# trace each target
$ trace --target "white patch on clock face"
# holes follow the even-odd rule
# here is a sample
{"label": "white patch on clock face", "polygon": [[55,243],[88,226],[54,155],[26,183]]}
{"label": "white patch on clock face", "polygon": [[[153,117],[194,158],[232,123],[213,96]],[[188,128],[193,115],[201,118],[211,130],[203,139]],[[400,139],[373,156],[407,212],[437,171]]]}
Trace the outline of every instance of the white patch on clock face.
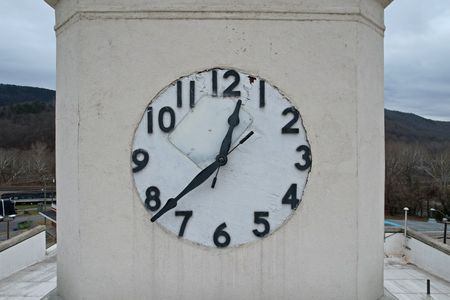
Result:
{"label": "white patch on clock face", "polygon": [[[228,131],[232,131],[230,149],[239,146],[227,155],[227,163],[221,166],[218,172],[215,187],[211,187],[216,170],[202,183],[179,199],[175,208],[168,210],[155,221],[168,231],[182,238],[204,246],[221,248],[237,246],[264,238],[280,227],[299,207],[311,165],[311,153],[300,114],[290,101],[269,83],[260,78],[230,69],[219,68],[185,76],[172,83],[153,99],[147,108],[134,136],[132,156],[132,164],[135,186],[145,209],[149,212],[149,218],[158,214],[166,204],[169,198],[174,198],[204,169],[215,162]],[[239,116],[239,123],[234,127],[227,121],[234,112]],[[254,132],[245,142],[239,144],[250,132]]]}
{"label": "white patch on clock face", "polygon": [[[195,109],[184,117],[169,136],[171,143],[192,160],[201,168],[205,167],[215,160],[219,150],[223,139],[227,133],[228,127],[226,121],[233,111],[236,104],[232,101],[223,101],[223,99],[213,97],[206,95],[196,103]],[[232,141],[237,141],[242,135],[252,122],[252,117],[242,107],[239,113],[240,123],[233,132]]]}

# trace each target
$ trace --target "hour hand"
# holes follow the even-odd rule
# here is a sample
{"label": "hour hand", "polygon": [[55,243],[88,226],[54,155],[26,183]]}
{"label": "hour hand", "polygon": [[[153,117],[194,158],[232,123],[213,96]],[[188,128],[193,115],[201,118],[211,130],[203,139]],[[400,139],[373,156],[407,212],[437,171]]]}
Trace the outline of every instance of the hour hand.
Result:
{"label": "hour hand", "polygon": [[169,199],[162,209],[151,218],[151,221],[154,222],[160,217],[168,211],[176,207],[179,200],[185,195],[200,185],[210,177],[217,169],[220,165],[217,160],[211,164],[200,172],[178,195],[174,198]]}
{"label": "hour hand", "polygon": [[164,206],[151,218],[151,222],[153,222],[155,221],[161,216],[168,211],[176,207],[177,205],[177,200],[173,199],[175,198],[170,198]]}
{"label": "hour hand", "polygon": [[229,116],[228,121],[229,127],[225,137],[224,138],[222,142],[219,154],[219,156],[224,156],[226,157],[230,149],[232,140],[232,136],[234,129],[238,126],[240,121],[239,118],[239,113],[242,102],[241,100],[238,100],[236,104],[235,108],[232,114]]}

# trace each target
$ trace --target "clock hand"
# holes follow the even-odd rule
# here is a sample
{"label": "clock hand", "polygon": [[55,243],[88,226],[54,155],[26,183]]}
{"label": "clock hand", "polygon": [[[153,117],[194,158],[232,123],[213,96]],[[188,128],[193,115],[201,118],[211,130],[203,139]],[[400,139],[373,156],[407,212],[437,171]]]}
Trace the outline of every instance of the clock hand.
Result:
{"label": "clock hand", "polygon": [[[253,130],[252,132],[251,130],[245,137],[241,139],[237,145],[231,149],[228,153],[229,154],[235,150],[238,146],[242,144],[254,134]],[[216,172],[215,177],[213,179],[212,183],[211,188],[214,188],[216,183],[218,174],[220,169],[220,165]]]}
{"label": "clock hand", "polygon": [[175,198],[170,198],[162,208],[151,218],[151,222],[154,222],[160,217],[168,211],[176,207],[178,200],[191,191],[196,188],[209,178],[220,166],[218,159],[211,164],[201,171]]}
{"label": "clock hand", "polygon": [[228,119],[229,128],[222,142],[220,150],[218,157],[220,157],[225,158],[222,162],[222,166],[226,164],[226,158],[227,156],[231,146],[232,138],[232,134],[234,130],[234,128],[238,126],[239,122],[239,112],[242,102],[241,100],[238,100],[236,104],[235,108],[233,112]]}
{"label": "clock hand", "polygon": [[238,100],[236,104],[235,108],[232,114],[229,116],[228,121],[229,127],[227,132],[222,142],[221,147],[219,153],[216,158],[216,159],[220,164],[220,165],[212,182],[211,188],[215,188],[214,187],[216,183],[217,177],[220,167],[221,166],[225,165],[227,162],[227,156],[231,146],[232,138],[232,134],[234,130],[234,129],[239,123],[239,112],[242,101]]}
{"label": "clock hand", "polygon": [[168,211],[176,207],[178,200],[191,191],[197,187],[205,181],[221,166],[227,164],[227,157],[229,150],[231,146],[232,134],[235,128],[239,123],[239,112],[242,101],[238,100],[236,104],[235,108],[233,112],[228,119],[229,128],[225,137],[222,143],[219,154],[214,162],[204,169],[186,186],[182,192],[174,198],[170,198],[166,203],[163,208],[151,218],[152,223],[160,217]]}
{"label": "clock hand", "polygon": [[235,150],[238,146],[242,144],[250,138],[254,133],[253,131],[250,131],[245,137],[241,139],[237,145],[231,149],[228,153],[229,154]]}
{"label": "clock hand", "polygon": [[217,169],[216,173],[212,181],[211,188],[214,188],[216,183],[218,174],[220,169],[220,165]]}

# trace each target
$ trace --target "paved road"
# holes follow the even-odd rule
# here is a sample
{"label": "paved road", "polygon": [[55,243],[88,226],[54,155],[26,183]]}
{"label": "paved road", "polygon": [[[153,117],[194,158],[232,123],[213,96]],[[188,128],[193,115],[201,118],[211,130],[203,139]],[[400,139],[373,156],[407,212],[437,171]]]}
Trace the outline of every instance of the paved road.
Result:
{"label": "paved road", "polygon": [[[444,224],[443,223],[431,222],[424,222],[420,221],[408,220],[407,223],[407,227],[417,231],[422,231],[420,232],[427,231],[438,231],[443,232],[444,228]],[[388,224],[392,223],[397,224],[398,224],[398,227],[403,227],[404,225],[404,220],[398,220],[386,219],[385,221],[389,222]]]}
{"label": "paved road", "polygon": [[[10,223],[10,237],[17,235],[20,232],[17,229],[18,223],[25,221],[30,221],[32,222],[31,227],[33,227],[44,221],[44,217],[40,215],[22,215],[17,217],[12,221]],[[0,241],[5,240],[6,240],[6,236],[7,222],[3,221],[4,222],[0,222]]]}
{"label": "paved road", "polygon": [[[408,220],[407,223],[407,227],[419,232],[423,233],[442,242],[444,235],[444,224],[435,222],[424,222],[420,221]],[[394,220],[388,219],[384,221],[386,226],[403,227],[404,225],[404,220]],[[448,225],[447,232],[447,240],[450,240],[450,225]]]}

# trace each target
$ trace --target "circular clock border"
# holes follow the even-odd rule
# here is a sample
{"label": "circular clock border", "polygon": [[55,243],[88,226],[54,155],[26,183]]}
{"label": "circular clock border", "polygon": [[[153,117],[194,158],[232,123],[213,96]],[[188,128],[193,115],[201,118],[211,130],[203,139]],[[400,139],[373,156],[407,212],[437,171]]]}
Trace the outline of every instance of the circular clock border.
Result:
{"label": "circular clock border", "polygon": [[[223,66],[216,66],[196,71],[180,76],[163,87],[145,106],[144,110],[134,128],[130,147],[132,155],[133,151],[133,145],[139,126],[146,116],[147,109],[150,105],[170,88],[175,85],[179,81],[194,74],[198,74],[215,70],[234,70],[247,75],[247,76],[253,80],[263,80],[269,84],[286,100],[298,111],[300,118],[300,122],[302,127],[305,132],[305,139],[311,152],[309,153],[311,162],[309,168],[308,168],[305,182],[299,198],[300,202],[296,208],[288,215],[278,227],[268,233],[264,238],[252,240],[248,242],[222,248],[218,247],[208,246],[186,238],[180,237],[158,222],[156,225],[173,238],[191,245],[199,246],[205,249],[219,249],[224,251],[253,245],[258,242],[262,242],[270,237],[275,233],[285,226],[298,211],[303,201],[303,197],[308,184],[309,179],[313,164],[311,145],[307,132],[301,112],[298,108],[282,90],[277,86],[268,81],[263,77],[247,71],[240,68]],[[130,176],[132,177],[133,193],[135,197],[139,200],[140,204],[144,208],[145,214],[149,214],[147,209],[140,196],[138,191],[133,171],[133,162],[130,158]],[[146,220],[150,220],[148,217]]]}

